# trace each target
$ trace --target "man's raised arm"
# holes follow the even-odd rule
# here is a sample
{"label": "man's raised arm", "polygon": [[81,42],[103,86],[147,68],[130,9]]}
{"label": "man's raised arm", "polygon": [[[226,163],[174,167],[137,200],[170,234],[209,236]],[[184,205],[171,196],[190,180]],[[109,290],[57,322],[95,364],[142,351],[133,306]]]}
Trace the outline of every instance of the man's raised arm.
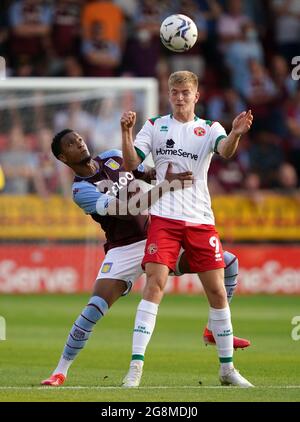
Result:
{"label": "man's raised arm", "polygon": [[222,139],[217,148],[219,153],[223,158],[228,159],[232,157],[236,150],[238,146],[241,136],[247,133],[250,129],[252,125],[253,120],[253,116],[251,110],[247,111],[249,112],[244,112],[238,115],[234,120],[232,126],[232,130],[226,138]]}
{"label": "man's raised arm", "polygon": [[122,114],[121,120],[122,142],[122,146],[123,158],[124,166],[127,171],[133,171],[138,167],[142,160],[137,153],[134,147],[132,134],[133,130],[136,120],[136,113],[132,111],[129,111]]}

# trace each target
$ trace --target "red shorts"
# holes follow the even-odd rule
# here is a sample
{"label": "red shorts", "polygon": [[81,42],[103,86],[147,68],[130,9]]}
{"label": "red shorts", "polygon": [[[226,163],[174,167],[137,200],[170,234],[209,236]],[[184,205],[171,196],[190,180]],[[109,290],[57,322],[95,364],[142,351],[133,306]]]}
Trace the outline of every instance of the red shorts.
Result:
{"label": "red shorts", "polygon": [[220,242],[219,237],[214,225],[198,224],[194,224],[183,221],[151,216],[151,222],[148,231],[148,236],[142,266],[144,268],[146,263],[158,263],[166,265],[175,272],[176,264],[181,247],[185,249],[191,272],[197,273],[225,267],[224,262],[222,246]]}

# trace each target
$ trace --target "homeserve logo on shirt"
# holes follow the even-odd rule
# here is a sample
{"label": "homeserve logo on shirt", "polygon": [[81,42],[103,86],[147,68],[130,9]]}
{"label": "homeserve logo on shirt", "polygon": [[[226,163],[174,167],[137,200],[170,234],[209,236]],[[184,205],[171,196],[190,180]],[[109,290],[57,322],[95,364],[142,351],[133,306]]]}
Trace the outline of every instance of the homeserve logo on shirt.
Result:
{"label": "homeserve logo on shirt", "polygon": [[156,148],[156,155],[168,155],[181,157],[185,158],[189,158],[196,161],[198,160],[198,155],[193,153],[187,152],[180,148],[178,149],[174,149],[175,142],[171,139],[166,140],[166,149],[160,148]]}

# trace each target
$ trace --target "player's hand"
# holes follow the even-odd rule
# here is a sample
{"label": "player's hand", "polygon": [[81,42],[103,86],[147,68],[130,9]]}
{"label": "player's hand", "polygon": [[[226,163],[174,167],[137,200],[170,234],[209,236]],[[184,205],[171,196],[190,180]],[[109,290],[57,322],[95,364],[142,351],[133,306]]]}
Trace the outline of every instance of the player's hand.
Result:
{"label": "player's hand", "polygon": [[136,113],[132,111],[127,111],[129,112],[124,112],[122,116],[120,121],[122,130],[127,130],[133,128],[136,122]]}
{"label": "player's hand", "polygon": [[247,112],[243,112],[236,117],[233,122],[232,129],[234,133],[240,136],[247,133],[250,129],[252,125],[253,119],[252,111],[250,110]]}
{"label": "player's hand", "polygon": [[192,186],[193,182],[194,179],[193,174],[191,171],[179,173],[173,173],[172,170],[172,163],[169,163],[168,166],[165,176],[165,179],[170,183],[174,181],[179,181],[178,185],[178,189],[186,188]]}

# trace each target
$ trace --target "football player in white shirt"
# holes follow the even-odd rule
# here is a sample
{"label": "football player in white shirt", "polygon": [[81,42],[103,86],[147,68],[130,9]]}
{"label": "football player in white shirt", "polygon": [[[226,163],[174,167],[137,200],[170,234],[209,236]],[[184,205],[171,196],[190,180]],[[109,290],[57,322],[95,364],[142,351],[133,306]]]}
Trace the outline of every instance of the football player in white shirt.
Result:
{"label": "football player in white shirt", "polygon": [[195,106],[199,99],[197,76],[189,71],[178,71],[169,76],[169,99],[173,114],[148,120],[133,141],[133,129],[137,115],[131,111],[124,113],[121,119],[123,154],[125,169],[132,172],[152,152],[158,184],[163,178],[170,162],[178,172],[193,172],[194,182],[192,186],[180,191],[166,193],[151,209],[151,220],[143,262],[148,277],[143,293],[143,297],[137,309],[133,336],[132,355],[129,371],[123,381],[123,387],[138,387],[141,379],[146,348],[154,330],[157,313],[170,270],[174,271],[180,249],[184,246],[191,270],[199,275],[210,305],[209,314],[209,327],[215,339],[220,363],[219,377],[222,385],[233,385],[241,387],[253,387],[233,366],[233,335],[230,311],[224,286],[224,263],[222,247],[215,226],[207,184],[207,173],[214,152],[228,159],[235,153],[241,136],[249,131],[253,120],[251,110],[242,113],[234,119],[231,132],[228,137],[223,127],[219,123],[201,119],[195,115]]}

